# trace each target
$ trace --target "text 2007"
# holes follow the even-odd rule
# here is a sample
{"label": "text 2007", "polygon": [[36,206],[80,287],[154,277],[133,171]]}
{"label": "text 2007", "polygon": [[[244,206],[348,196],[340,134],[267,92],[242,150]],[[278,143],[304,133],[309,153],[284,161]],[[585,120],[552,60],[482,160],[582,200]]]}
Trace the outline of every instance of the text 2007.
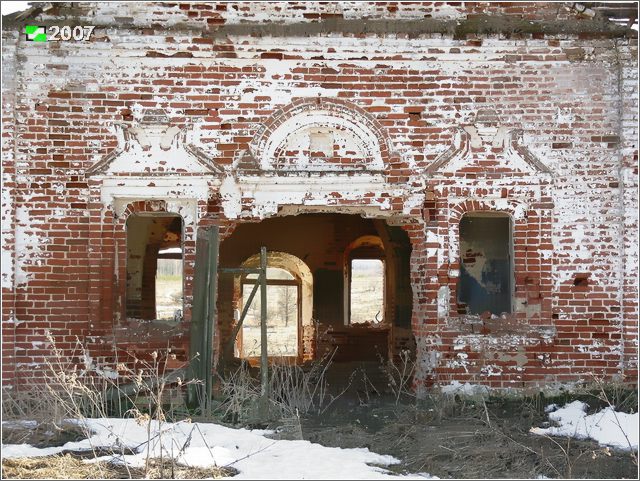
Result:
{"label": "text 2007", "polygon": [[47,39],[50,41],[88,41],[93,33],[95,26],[57,26],[53,25],[48,27],[48,32]]}

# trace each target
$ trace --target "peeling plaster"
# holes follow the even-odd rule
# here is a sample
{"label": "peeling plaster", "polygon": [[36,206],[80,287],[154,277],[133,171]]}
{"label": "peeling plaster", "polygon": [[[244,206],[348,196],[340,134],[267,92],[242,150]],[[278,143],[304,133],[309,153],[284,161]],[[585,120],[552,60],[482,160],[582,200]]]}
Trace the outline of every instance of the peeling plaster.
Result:
{"label": "peeling plaster", "polygon": [[24,287],[34,275],[26,271],[29,266],[42,264],[42,258],[49,256],[43,249],[45,245],[50,244],[51,240],[42,229],[38,227],[33,218],[29,216],[29,212],[27,208],[23,206],[17,206],[16,211],[16,221],[15,250],[16,254],[15,271],[15,287]]}
{"label": "peeling plaster", "polygon": [[290,205],[313,206],[337,206],[339,202],[351,201],[359,205],[366,193],[369,200],[365,207],[373,207],[379,209],[381,215],[391,215],[391,197],[403,197],[405,191],[385,183],[382,176],[366,174],[350,177],[327,174],[322,176],[305,178],[295,177],[244,177],[237,181],[229,177],[225,179],[222,203],[227,218],[237,218],[242,212],[238,205],[239,200],[242,204],[250,202],[251,208],[250,216],[261,219],[278,214],[279,206]]}
{"label": "peeling plaster", "polygon": [[441,285],[438,290],[437,306],[438,312],[438,319],[445,319],[449,314],[449,306],[451,293],[448,285]]}
{"label": "peeling plaster", "polygon": [[[1,197],[2,204],[1,209],[2,233],[3,243],[1,253],[2,266],[1,269],[1,284],[2,288],[10,289],[13,288],[15,268],[11,250],[7,242],[13,239],[14,233],[13,227],[14,223],[13,217],[14,201],[10,188],[2,188]],[[3,186],[10,182],[11,177],[3,172],[2,177],[2,182]]]}
{"label": "peeling plaster", "polygon": [[198,201],[207,201],[211,187],[208,178],[198,177],[189,177],[177,179],[169,179],[134,177],[115,177],[113,178],[104,178],[101,191],[101,198],[104,208],[113,208],[116,215],[121,216],[131,202],[142,200],[165,200],[169,209],[182,215],[186,223],[194,223],[199,219]]}
{"label": "peeling plaster", "polygon": [[[301,141],[295,142],[300,135],[307,136],[309,131],[315,128],[323,127],[334,133],[336,143],[341,144],[344,150],[353,152],[352,157],[367,159],[367,168],[374,170],[381,170],[384,166],[380,153],[380,146],[375,135],[361,124],[336,116],[331,111],[315,110],[310,112],[304,112],[286,120],[272,133],[259,154],[261,169],[266,170],[274,169],[278,160],[276,154],[276,150],[294,150],[302,148]],[[313,167],[314,169],[330,171],[345,168],[339,165],[316,163]],[[298,165],[294,164],[288,167],[293,168],[311,167],[309,157],[298,157]],[[277,166],[281,169],[286,166]]]}

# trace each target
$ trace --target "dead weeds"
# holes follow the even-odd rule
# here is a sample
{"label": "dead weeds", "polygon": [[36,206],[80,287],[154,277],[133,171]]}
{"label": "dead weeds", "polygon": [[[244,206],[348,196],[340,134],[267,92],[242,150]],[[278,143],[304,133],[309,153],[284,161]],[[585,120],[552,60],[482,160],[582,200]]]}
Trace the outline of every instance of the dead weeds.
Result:
{"label": "dead weeds", "polygon": [[100,462],[92,463],[86,463],[68,454],[63,455],[28,458],[2,458],[2,479],[122,479],[129,478],[125,468]]}
{"label": "dead weeds", "polygon": [[5,422],[2,427],[2,444],[27,444],[39,448],[61,446],[67,443],[81,440],[86,437],[82,429],[78,425],[62,422],[59,425],[51,422],[45,422],[38,424],[31,425],[23,423],[17,423]]}
{"label": "dead weeds", "polygon": [[101,461],[88,463],[73,455],[68,453],[62,455],[31,458],[14,458],[2,459],[2,479],[9,479],[207,479],[215,479],[232,476],[238,472],[230,468],[218,467],[200,468],[174,464],[167,460],[152,459],[146,476],[143,468],[128,467],[122,464],[110,463]]}

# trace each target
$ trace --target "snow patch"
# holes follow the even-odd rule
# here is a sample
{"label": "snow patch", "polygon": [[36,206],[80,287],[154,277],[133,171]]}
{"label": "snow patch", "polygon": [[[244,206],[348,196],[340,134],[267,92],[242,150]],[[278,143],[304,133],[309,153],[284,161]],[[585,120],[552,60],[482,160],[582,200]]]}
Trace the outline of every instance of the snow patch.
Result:
{"label": "snow patch", "polygon": [[177,461],[191,466],[206,467],[215,465],[235,467],[240,473],[232,479],[440,479],[424,473],[403,476],[393,474],[381,467],[399,463],[394,457],[370,452],[367,448],[344,449],[327,447],[307,441],[275,440],[265,436],[270,432],[228,428],[215,424],[180,422],[159,424],[155,421],[151,421],[151,435],[149,439],[146,422],[138,425],[134,419],[112,419],[100,418],[74,422],[86,423],[85,427],[93,433],[90,439],[67,443],[60,447],[38,448],[26,444],[1,446],[3,458],[52,455],[67,450],[90,450],[97,447],[113,447],[117,453],[123,451],[117,444],[136,450],[136,454],[120,456],[131,466],[143,466],[148,452],[153,457],[158,457],[162,452],[166,457],[175,446],[184,447]]}
{"label": "snow patch", "polygon": [[487,394],[489,391],[489,387],[482,385],[476,385],[466,382],[463,384],[458,381],[453,380],[449,385],[441,386],[441,392],[445,394],[457,394],[470,395]]}
{"label": "snow patch", "polygon": [[549,412],[549,419],[558,423],[558,426],[553,426],[545,429],[534,427],[530,429],[531,434],[572,437],[580,439],[593,439],[600,444],[626,450],[638,450],[638,413],[631,414],[615,411],[614,407],[610,406],[592,415],[586,415],[588,405],[580,401],[575,401],[550,413],[553,405],[547,406],[544,412]]}

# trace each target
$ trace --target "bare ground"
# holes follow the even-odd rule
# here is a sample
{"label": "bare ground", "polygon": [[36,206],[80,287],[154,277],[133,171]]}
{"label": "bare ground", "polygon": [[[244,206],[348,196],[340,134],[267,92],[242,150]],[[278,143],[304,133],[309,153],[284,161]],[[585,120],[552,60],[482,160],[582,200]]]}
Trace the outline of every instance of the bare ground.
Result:
{"label": "bare ground", "polygon": [[[593,441],[548,437],[531,434],[529,428],[545,426],[549,419],[543,408],[551,403],[563,405],[576,399],[588,402],[591,414],[608,405],[598,393],[567,394],[554,398],[545,398],[541,395],[517,398],[499,397],[478,397],[464,398],[434,394],[419,402],[408,396],[398,398],[366,385],[354,383],[353,388],[342,395],[323,412],[285,420],[268,427],[277,428],[274,437],[285,439],[303,439],[329,446],[348,448],[367,448],[376,453],[392,455],[401,461],[389,468],[398,473],[428,473],[442,478],[467,479],[511,478],[534,479],[543,476],[550,478],[638,479],[637,459],[632,453],[605,448]],[[144,473],[138,470],[124,473],[121,466],[85,464],[79,461],[80,453],[63,453],[67,455],[38,459],[2,460],[2,478],[59,478],[102,478],[143,477]],[[60,445],[83,436],[77,430],[65,428],[57,432],[45,423],[33,428],[3,426],[3,443],[27,443],[38,446]],[[629,412],[638,408],[637,391],[612,392],[608,397],[618,410]],[[185,467],[174,467],[181,469],[174,476],[191,478],[214,477],[230,473],[194,472]],[[167,477],[166,468],[162,468],[161,477]],[[95,469],[103,470],[98,477]]]}
{"label": "bare ground", "polygon": [[303,418],[301,428],[304,439],[325,445],[348,448],[365,447],[377,453],[392,455],[402,461],[390,469],[399,473],[427,473],[443,478],[537,478],[541,475],[552,478],[637,479],[638,467],[630,453],[603,448],[593,441],[540,436],[529,433],[531,426],[543,426],[547,419],[542,406],[534,404],[527,400],[490,399],[484,403],[481,398],[447,402],[440,398],[427,401],[418,406],[414,403],[398,403],[390,396],[377,396],[366,403],[344,400],[327,416]]}

